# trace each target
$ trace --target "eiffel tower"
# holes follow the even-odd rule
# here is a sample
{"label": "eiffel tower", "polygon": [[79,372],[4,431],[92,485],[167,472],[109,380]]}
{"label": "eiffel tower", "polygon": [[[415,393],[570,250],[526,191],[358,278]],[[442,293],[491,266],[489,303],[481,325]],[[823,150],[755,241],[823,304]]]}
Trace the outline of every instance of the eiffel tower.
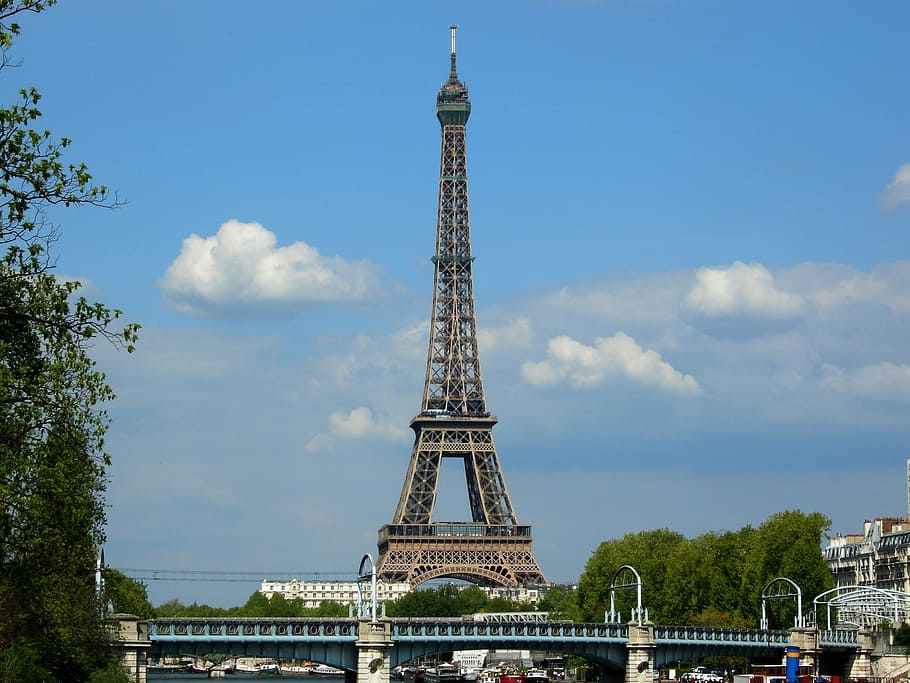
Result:
{"label": "eiffel tower", "polygon": [[[461,579],[483,586],[513,587],[547,582],[531,551],[531,526],[519,524],[505,483],[491,432],[497,421],[486,408],[479,363],[474,305],[466,165],[465,128],[471,109],[467,88],[456,72],[455,26],[451,26],[451,61],[449,77],[437,95],[436,113],[442,129],[439,194],[433,306],[426,374],[421,412],[410,421],[416,439],[393,522],[379,529],[377,577],[390,582],[411,582],[412,587],[433,579],[445,577]],[[458,458],[464,462],[471,515],[471,522],[437,522],[432,520],[442,458]]]}

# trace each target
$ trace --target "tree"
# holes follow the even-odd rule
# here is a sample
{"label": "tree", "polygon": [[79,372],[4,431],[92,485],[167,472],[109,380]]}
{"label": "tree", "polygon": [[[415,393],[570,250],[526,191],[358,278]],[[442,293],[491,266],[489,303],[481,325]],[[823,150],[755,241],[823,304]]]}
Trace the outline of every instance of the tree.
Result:
{"label": "tree", "polygon": [[[628,563],[642,575],[643,605],[649,609],[649,616],[654,622],[720,627],[739,627],[758,624],[761,608],[761,591],[767,583],[777,577],[789,578],[800,586],[805,606],[817,595],[833,586],[834,582],[821,551],[821,536],[831,523],[824,515],[793,510],[772,515],[757,529],[747,526],[735,532],[707,533],[691,541],[665,529],[626,535],[621,539],[603,542],[589,560],[579,583],[579,602],[584,619],[597,619],[609,605],[610,584],[619,567]],[[792,625],[797,606],[791,602],[776,601],[769,606],[775,625],[782,628]],[[626,614],[631,606],[631,591],[616,591],[616,607]]]}
{"label": "tree", "polygon": [[475,586],[460,586],[453,584],[445,584],[435,588],[422,588],[409,592],[396,601],[387,604],[387,615],[397,617],[454,617],[483,612],[520,612],[531,610],[531,605],[506,598],[498,597],[490,599],[483,590]]}
{"label": "tree", "polygon": [[115,569],[107,568],[104,577],[105,591],[104,600],[113,607],[114,612],[136,615],[142,619],[149,619],[155,617],[155,612],[149,600],[147,587],[144,583],[134,580]]}
{"label": "tree", "polygon": [[[624,565],[631,565],[640,574],[643,586],[643,606],[648,608],[652,620],[660,620],[667,609],[664,586],[671,569],[668,559],[680,544],[686,543],[686,539],[681,534],[665,529],[659,529],[626,535],[621,539],[602,542],[589,560],[579,581],[579,602],[584,620],[602,620],[604,613],[610,607],[610,587],[616,572]],[[617,609],[627,614],[634,605],[634,592],[629,590],[615,592],[615,602]]]}
{"label": "tree", "polygon": [[[58,230],[49,217],[51,208],[85,205],[112,206],[117,203],[103,186],[95,186],[85,164],[64,164],[63,155],[70,142],[38,128],[40,95],[34,88],[20,91],[20,101],[0,110],[0,249],[6,248],[0,256],[0,659],[22,661],[15,653],[34,652],[51,675],[60,680],[86,680],[93,669],[104,667],[110,655],[93,584],[96,548],[103,542],[105,473],[110,461],[103,444],[109,418],[101,406],[114,394],[87,352],[94,339],[101,338],[132,351],[139,326],[131,324],[116,328],[120,312],[78,296],[79,283],[60,280],[54,276],[52,247]],[[8,52],[20,28],[10,20],[24,12],[41,12],[56,0],[0,0],[0,70],[9,63]]]}
{"label": "tree", "polygon": [[452,585],[443,585],[436,589],[430,588],[426,589],[422,588],[409,592],[390,605],[387,610],[392,616],[401,617],[450,617],[461,616],[462,610],[458,589]]}
{"label": "tree", "polygon": [[548,588],[538,606],[541,611],[549,612],[549,618],[555,620],[582,621],[581,612],[578,600],[578,594],[576,590],[563,586],[556,585]]}
{"label": "tree", "polygon": [[461,603],[462,614],[471,614],[483,611],[488,608],[489,599],[486,593],[478,586],[470,585],[461,590],[459,596]]}
{"label": "tree", "polygon": [[[804,513],[798,510],[789,510],[772,515],[756,531],[751,540],[750,548],[743,570],[743,582],[741,593],[748,604],[744,606],[744,614],[749,614],[757,620],[760,613],[761,593],[765,585],[774,578],[785,577],[795,582],[802,591],[804,606],[816,596],[834,586],[834,580],[821,552],[821,536],[830,526],[830,520],[820,512]],[[768,605],[774,625],[779,628],[792,627],[797,605],[790,601],[774,601]]]}
{"label": "tree", "polygon": [[38,654],[29,645],[13,645],[0,650],[0,681],[23,683],[47,683],[52,681],[50,673],[43,667]]}

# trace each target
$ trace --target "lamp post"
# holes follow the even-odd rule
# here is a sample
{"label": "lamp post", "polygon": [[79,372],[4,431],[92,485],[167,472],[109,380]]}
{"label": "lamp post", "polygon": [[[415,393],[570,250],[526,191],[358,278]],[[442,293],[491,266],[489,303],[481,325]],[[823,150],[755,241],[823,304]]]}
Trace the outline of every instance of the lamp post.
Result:
{"label": "lamp post", "polygon": [[[617,623],[620,619],[619,613],[615,609],[615,603],[614,598],[616,589],[623,589],[636,588],[636,606],[632,611],[632,619],[637,621],[638,625],[642,626],[642,616],[645,615],[645,621],[648,618],[646,612],[642,607],[642,582],[639,573],[631,565],[623,565],[614,575],[610,588],[610,610],[605,615],[605,621],[608,623]],[[634,580],[621,583],[617,583],[617,580],[623,572],[630,572],[634,576]]]}
{"label": "lamp post", "polygon": [[[786,577],[779,577],[772,580],[765,585],[761,594],[761,603],[762,609],[761,628],[766,631],[769,627],[769,622],[766,609],[766,601],[770,599],[777,599],[796,598],[797,610],[797,614],[794,625],[798,628],[804,628],[805,624],[802,611],[802,592],[799,586],[793,581]],[[771,592],[772,585],[776,592]]]}
{"label": "lamp post", "polygon": [[358,618],[364,618],[367,608],[363,599],[361,584],[368,579],[371,581],[371,602],[368,609],[373,623],[377,623],[377,582],[375,565],[370,553],[364,555],[361,560],[358,572]]}

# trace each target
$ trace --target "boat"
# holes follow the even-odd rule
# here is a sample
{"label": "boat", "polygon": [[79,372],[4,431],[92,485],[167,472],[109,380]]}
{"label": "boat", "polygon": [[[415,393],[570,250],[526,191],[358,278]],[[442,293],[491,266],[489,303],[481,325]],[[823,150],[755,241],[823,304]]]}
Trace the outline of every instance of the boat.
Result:
{"label": "boat", "polygon": [[311,669],[312,673],[316,675],[331,676],[340,676],[344,675],[344,670],[333,667],[327,665],[321,664]]}
{"label": "boat", "polygon": [[237,678],[265,676],[275,676],[279,675],[278,663],[257,663],[254,661],[239,661],[234,664],[233,672],[231,672],[232,676]]}
{"label": "boat", "polygon": [[533,668],[526,671],[524,675],[526,683],[549,683],[549,677],[546,671],[537,668]]}
{"label": "boat", "polygon": [[258,670],[257,674],[260,676],[280,676],[280,669],[279,664],[271,662],[269,663],[258,664]]}
{"label": "boat", "polygon": [[498,679],[498,683],[525,683],[525,678],[524,674],[520,673],[502,673]]}
{"label": "boat", "polygon": [[258,675],[258,666],[253,665],[243,662],[237,662],[234,666],[233,673],[239,675]]}
{"label": "boat", "polygon": [[313,673],[313,667],[296,664],[279,664],[279,670],[281,675],[296,675],[294,676],[307,675]]}
{"label": "boat", "polygon": [[458,668],[454,664],[441,663],[434,667],[427,668],[424,673],[425,683],[454,683],[460,680],[461,675]]}
{"label": "boat", "polygon": [[147,666],[147,671],[151,673],[160,674],[167,674],[188,673],[190,670],[188,665],[184,663],[180,663],[174,664],[153,662]]}
{"label": "boat", "polygon": [[466,683],[474,683],[478,680],[479,672],[475,669],[467,668],[463,668],[459,670],[460,676],[460,680]]}

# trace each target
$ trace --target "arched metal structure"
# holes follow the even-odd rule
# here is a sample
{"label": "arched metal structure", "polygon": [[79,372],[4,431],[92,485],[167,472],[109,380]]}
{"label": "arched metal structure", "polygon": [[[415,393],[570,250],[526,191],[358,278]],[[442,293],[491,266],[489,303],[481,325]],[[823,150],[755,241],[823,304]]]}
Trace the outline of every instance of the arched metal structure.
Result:
{"label": "arched metal structure", "polygon": [[899,591],[876,588],[871,586],[852,585],[834,588],[817,596],[814,601],[816,616],[820,618],[820,607],[824,606],[827,617],[827,629],[831,630],[832,609],[837,613],[835,625],[840,624],[855,627],[869,627],[883,623],[899,623],[910,619],[910,594]]}
{"label": "arched metal structure", "polygon": [[[637,597],[636,602],[636,607],[632,609],[632,620],[637,620],[638,625],[641,626],[643,621],[648,619],[647,611],[642,609],[642,582],[639,573],[630,565],[624,565],[617,570],[611,582],[610,591],[610,610],[605,613],[605,623],[619,623],[621,619],[620,615],[615,608],[615,593],[616,589],[630,589],[635,588]],[[621,575],[629,575],[634,576],[634,580],[626,580],[622,584],[617,582]]]}
{"label": "arched metal structure", "polygon": [[769,626],[766,609],[766,601],[774,599],[781,599],[796,598],[797,606],[797,615],[794,625],[798,628],[806,627],[802,609],[802,595],[800,587],[791,579],[784,577],[777,577],[766,584],[762,591],[761,598],[762,617],[761,618],[761,629],[767,630]]}
{"label": "arched metal structure", "polygon": [[[366,618],[368,612],[371,619],[372,623],[377,623],[378,619],[377,610],[377,582],[376,569],[371,555],[368,553],[362,557],[359,568],[357,585],[358,591],[358,618]],[[363,598],[362,584],[370,580],[371,588],[371,598],[368,604]]]}

